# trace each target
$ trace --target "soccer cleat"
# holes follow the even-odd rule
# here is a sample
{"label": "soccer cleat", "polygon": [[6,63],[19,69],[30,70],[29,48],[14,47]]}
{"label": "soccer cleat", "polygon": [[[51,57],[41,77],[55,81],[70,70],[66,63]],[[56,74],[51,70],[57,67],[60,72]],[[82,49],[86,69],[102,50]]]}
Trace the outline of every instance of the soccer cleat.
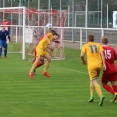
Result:
{"label": "soccer cleat", "polygon": [[117,98],[117,93],[115,93],[113,98],[113,102],[115,102]]}
{"label": "soccer cleat", "polygon": [[[117,103],[117,99],[114,101],[115,103]],[[114,100],[110,100],[110,102],[113,102],[113,101]]]}
{"label": "soccer cleat", "polygon": [[117,99],[113,102],[116,102],[117,104]]}
{"label": "soccer cleat", "polygon": [[34,73],[33,72],[29,72],[29,75],[30,79],[34,79],[33,78]]}
{"label": "soccer cleat", "polygon": [[102,106],[103,104],[103,102],[105,98],[103,95],[100,99],[99,106]]}
{"label": "soccer cleat", "polygon": [[34,69],[34,75],[36,75],[36,69]]}
{"label": "soccer cleat", "polygon": [[50,76],[47,72],[43,72],[42,74],[47,77],[51,77]]}
{"label": "soccer cleat", "polygon": [[88,101],[89,102],[93,102],[94,98],[92,95]]}
{"label": "soccer cleat", "polygon": [[115,93],[112,100],[109,101],[111,102],[117,102],[117,93]]}

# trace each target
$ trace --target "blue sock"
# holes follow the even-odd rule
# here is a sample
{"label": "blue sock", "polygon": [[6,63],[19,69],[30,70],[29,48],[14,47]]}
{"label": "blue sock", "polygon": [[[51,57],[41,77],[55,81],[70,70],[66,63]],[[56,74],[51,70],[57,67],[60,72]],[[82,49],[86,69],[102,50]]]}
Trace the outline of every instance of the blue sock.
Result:
{"label": "blue sock", "polygon": [[4,51],[4,55],[6,58],[7,53],[7,49],[5,49]]}
{"label": "blue sock", "polygon": [[2,48],[0,48],[0,57],[2,54]]}

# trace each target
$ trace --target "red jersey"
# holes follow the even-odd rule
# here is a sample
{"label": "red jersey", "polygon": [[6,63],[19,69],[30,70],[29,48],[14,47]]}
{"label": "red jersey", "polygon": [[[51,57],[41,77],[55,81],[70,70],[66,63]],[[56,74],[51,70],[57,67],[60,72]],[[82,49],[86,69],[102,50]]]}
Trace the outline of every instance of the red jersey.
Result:
{"label": "red jersey", "polygon": [[[10,25],[10,23],[7,19],[7,21],[4,21],[0,24],[3,25]],[[10,26],[6,26],[9,28],[10,30]]]}
{"label": "red jersey", "polygon": [[117,71],[116,65],[115,65],[114,61],[117,60],[117,55],[115,49],[113,47],[106,45],[104,45],[102,46],[104,50],[105,58],[106,67],[107,67],[105,72],[104,70],[104,74],[116,73]]}

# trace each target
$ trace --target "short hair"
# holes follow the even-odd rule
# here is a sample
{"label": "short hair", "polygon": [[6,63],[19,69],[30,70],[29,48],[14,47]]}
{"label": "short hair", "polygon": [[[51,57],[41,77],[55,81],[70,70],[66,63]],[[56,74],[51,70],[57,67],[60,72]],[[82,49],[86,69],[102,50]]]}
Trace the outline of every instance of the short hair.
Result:
{"label": "short hair", "polygon": [[56,32],[52,35],[54,35],[58,36],[58,34]]}
{"label": "short hair", "polygon": [[89,34],[88,37],[88,41],[89,41],[93,42],[94,40],[94,35],[93,34]]}
{"label": "short hair", "polygon": [[107,44],[108,42],[108,37],[107,36],[103,36],[102,39],[102,44]]}
{"label": "short hair", "polygon": [[51,32],[53,35],[57,32],[54,30],[50,30],[50,34]]}

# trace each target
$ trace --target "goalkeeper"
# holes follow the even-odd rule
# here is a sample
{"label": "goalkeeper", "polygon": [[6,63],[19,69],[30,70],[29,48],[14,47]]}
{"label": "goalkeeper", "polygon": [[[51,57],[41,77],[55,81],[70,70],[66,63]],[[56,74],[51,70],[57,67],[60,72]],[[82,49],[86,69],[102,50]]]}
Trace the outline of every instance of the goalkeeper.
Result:
{"label": "goalkeeper", "polygon": [[4,57],[7,58],[7,52],[8,44],[10,40],[9,31],[4,29],[6,28],[3,26],[2,25],[2,29],[0,31],[0,59],[2,55],[2,46],[4,49]]}

